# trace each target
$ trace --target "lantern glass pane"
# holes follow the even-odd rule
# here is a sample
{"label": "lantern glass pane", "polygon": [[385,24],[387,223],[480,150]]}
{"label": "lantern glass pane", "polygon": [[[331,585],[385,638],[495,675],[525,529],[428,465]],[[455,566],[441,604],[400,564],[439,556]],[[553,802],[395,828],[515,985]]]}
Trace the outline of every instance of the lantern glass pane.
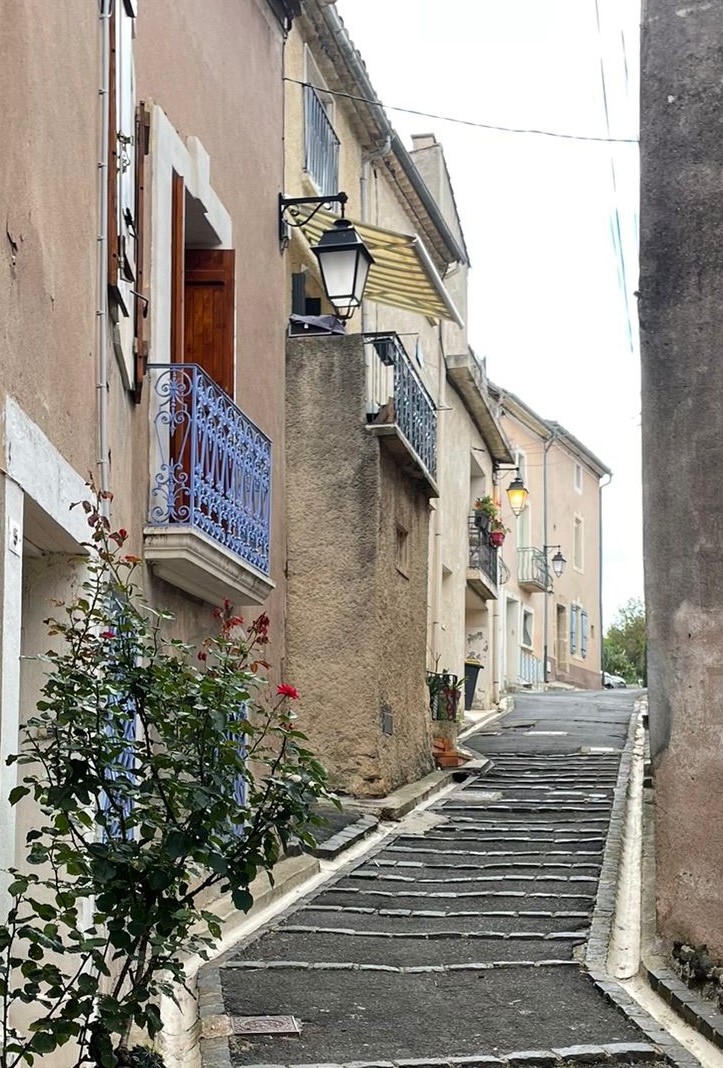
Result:
{"label": "lantern glass pane", "polygon": [[327,295],[331,303],[338,306],[351,304],[354,300],[357,265],[358,249],[334,249],[326,250],[322,249],[318,255],[319,263]]}

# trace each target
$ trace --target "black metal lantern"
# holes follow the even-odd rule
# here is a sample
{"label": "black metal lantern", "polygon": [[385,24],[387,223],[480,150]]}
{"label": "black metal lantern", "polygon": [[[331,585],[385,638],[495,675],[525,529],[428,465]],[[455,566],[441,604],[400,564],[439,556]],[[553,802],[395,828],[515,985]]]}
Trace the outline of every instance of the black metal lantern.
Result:
{"label": "black metal lantern", "polygon": [[559,549],[552,558],[551,562],[554,574],[558,578],[562,576],[567,561]]}
{"label": "black metal lantern", "polygon": [[317,258],[327,297],[341,319],[348,319],[361,304],[370,266],[375,262],[359,235],[348,220],[341,218],[336,220],[332,229],[323,234],[318,245],[311,249]]}
{"label": "black metal lantern", "polygon": [[528,495],[528,491],[524,484],[518,471],[515,477],[506,490],[510,506],[512,511],[515,516],[519,516],[524,509]]}

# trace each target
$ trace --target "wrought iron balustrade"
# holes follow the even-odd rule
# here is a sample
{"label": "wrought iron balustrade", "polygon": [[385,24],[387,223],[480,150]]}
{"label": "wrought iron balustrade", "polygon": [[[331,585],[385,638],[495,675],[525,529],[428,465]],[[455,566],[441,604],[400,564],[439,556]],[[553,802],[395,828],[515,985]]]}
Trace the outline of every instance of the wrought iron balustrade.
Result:
{"label": "wrought iron balustrade", "polygon": [[521,682],[532,687],[539,685],[543,680],[542,664],[541,660],[528,650],[520,648],[519,657],[519,677]]}
{"label": "wrought iron balustrade", "polygon": [[487,532],[481,530],[477,523],[477,517],[473,514],[468,517],[469,547],[469,568],[482,571],[493,580],[494,584],[498,585],[498,569],[499,553],[497,549],[490,544]]}
{"label": "wrought iron balustrade", "polygon": [[338,192],[339,142],[319,94],[308,84],[304,89],[305,143],[305,158],[304,167],[313,180],[321,195],[332,195]]}
{"label": "wrought iron balustrade", "polygon": [[542,549],[535,547],[530,546],[517,549],[518,557],[517,561],[518,567],[518,583],[533,586],[540,590],[547,590],[550,584],[550,576],[546,556]]}
{"label": "wrought iron balustrade", "polygon": [[392,418],[432,477],[436,479],[436,448],[437,426],[436,407],[420,378],[398,336],[393,333],[364,334],[364,339],[372,344],[382,367],[389,367],[392,373],[393,399],[393,414]]}
{"label": "wrought iron balustrade", "polygon": [[176,363],[168,365],[148,365],[152,383],[152,417],[156,440],[155,473],[152,477],[149,516],[149,525],[162,528],[176,524],[194,527],[265,575],[269,574],[271,495],[271,443],[259,428],[244,414],[224,391],[197,365]]}

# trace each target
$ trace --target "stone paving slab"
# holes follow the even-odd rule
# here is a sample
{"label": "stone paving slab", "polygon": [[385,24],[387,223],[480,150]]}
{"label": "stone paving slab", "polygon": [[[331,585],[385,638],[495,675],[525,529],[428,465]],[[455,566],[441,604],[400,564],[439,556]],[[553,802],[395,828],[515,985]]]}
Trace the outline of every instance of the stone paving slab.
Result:
{"label": "stone paving slab", "polygon": [[404,869],[387,869],[383,876],[380,869],[361,868],[350,881],[357,886],[365,886],[370,889],[392,889],[401,893],[412,888],[422,891],[447,891],[448,895],[479,891],[499,891],[504,892],[517,891],[525,893],[539,892],[549,895],[594,895],[597,881],[594,875],[571,875],[565,879],[550,875],[538,873],[526,876],[485,874],[475,877],[459,875],[445,876],[443,872],[433,878],[425,878],[423,874],[402,874]]}
{"label": "stone paving slab", "polygon": [[234,955],[234,960],[299,960],[315,962],[350,962],[368,964],[407,965],[464,964],[496,960],[538,960],[552,957],[571,958],[573,946],[583,941],[579,934],[564,938],[516,937],[454,936],[436,932],[417,938],[401,935],[390,937],[351,934],[344,937],[338,933],[296,933],[270,932],[263,940],[251,944],[241,953]]}
{"label": "stone paving slab", "polygon": [[538,1048],[543,1033],[549,1047],[568,1047],[580,1043],[641,1042],[640,1031],[616,1008],[601,999],[586,976],[574,969],[513,968],[496,972],[389,975],[385,973],[314,972],[312,983],[293,971],[254,972],[252,982],[245,974],[225,968],[222,974],[224,999],[229,1015],[292,1014],[303,1024],[299,1039],[259,1038],[232,1041],[231,1054],[233,1064],[280,1064],[359,1060],[464,1056],[483,1053],[493,1055]]}
{"label": "stone paving slab", "polygon": [[[461,895],[441,892],[435,895],[418,892],[406,894],[400,894],[362,888],[341,887],[323,894],[314,900],[321,905],[372,907],[376,908],[425,909],[476,908],[482,910],[516,910],[522,908],[524,895],[521,891],[517,894],[494,891],[478,890]],[[586,896],[574,894],[567,897],[545,893],[537,895],[527,895],[527,908],[575,910],[589,913],[594,899],[593,895]]]}
{"label": "stone paving slab", "polygon": [[[382,912],[359,912],[318,910],[310,907],[294,915],[290,923],[295,926],[301,923],[312,927],[339,928],[350,928],[367,933],[394,930],[401,934],[408,934],[418,931],[436,932],[452,930],[463,932],[472,932],[491,929],[506,934],[525,932],[545,935],[552,931],[569,931],[571,927],[587,928],[589,920],[588,914],[583,913],[582,917],[562,917],[555,919],[549,913],[533,916],[506,915],[501,914],[485,916],[476,911],[445,912],[432,906],[425,908],[418,906],[414,912],[400,908],[386,909]],[[279,932],[288,931],[290,925],[286,923],[279,926]]]}

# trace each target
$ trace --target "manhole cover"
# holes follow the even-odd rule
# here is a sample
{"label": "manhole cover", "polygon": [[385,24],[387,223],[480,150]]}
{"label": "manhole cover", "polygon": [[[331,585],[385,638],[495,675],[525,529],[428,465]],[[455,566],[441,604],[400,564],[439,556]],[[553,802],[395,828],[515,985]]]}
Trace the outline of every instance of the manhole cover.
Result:
{"label": "manhole cover", "polygon": [[257,1035],[268,1034],[301,1035],[301,1024],[293,1015],[284,1016],[266,1016],[232,1017],[234,1035]]}

